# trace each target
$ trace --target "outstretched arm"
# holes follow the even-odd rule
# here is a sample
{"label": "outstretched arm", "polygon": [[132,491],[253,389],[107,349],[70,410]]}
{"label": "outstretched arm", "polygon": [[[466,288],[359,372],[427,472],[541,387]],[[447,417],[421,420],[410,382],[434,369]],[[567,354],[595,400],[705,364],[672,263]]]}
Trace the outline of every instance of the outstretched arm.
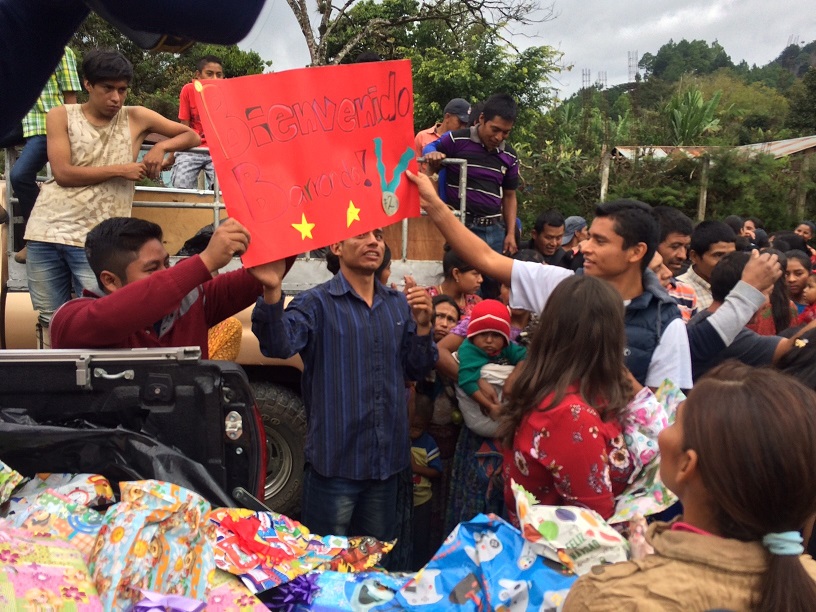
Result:
{"label": "outstretched arm", "polygon": [[134,122],[139,135],[139,144],[150,133],[158,133],[168,138],[157,143],[144,156],[143,161],[148,176],[157,179],[165,165],[169,165],[171,159],[165,164],[165,153],[185,150],[199,145],[201,141],[200,137],[189,127],[177,122],[172,121],[147,108],[136,106],[130,108],[130,120]]}
{"label": "outstretched arm", "polygon": [[509,286],[512,272],[513,260],[492,250],[488,244],[471,232],[456,218],[448,207],[439,197],[433,184],[428,176],[422,174],[418,175],[406,170],[407,177],[416,184],[420,191],[421,205],[436,225],[454,251],[464,260],[484,274],[491,277],[504,284]]}

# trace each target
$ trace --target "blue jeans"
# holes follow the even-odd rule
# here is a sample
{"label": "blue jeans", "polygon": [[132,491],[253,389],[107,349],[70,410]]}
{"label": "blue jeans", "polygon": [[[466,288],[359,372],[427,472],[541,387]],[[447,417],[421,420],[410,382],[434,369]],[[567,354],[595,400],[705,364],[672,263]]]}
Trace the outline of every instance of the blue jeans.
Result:
{"label": "blue jeans", "polygon": [[[503,251],[503,246],[506,235],[506,224],[502,221],[485,227],[472,224],[467,224],[467,228],[490,246],[492,250],[501,254]],[[482,298],[489,299],[498,299],[500,292],[500,283],[493,278],[483,275],[483,281],[479,293]]]}
{"label": "blue jeans", "polygon": [[97,280],[89,265],[83,248],[53,243],[30,241],[27,246],[26,266],[30,295],[34,309],[39,311],[39,321],[44,327],[48,327],[53,314],[59,306],[70,300],[72,289],[76,296],[80,296],[85,289],[101,294]]}
{"label": "blue jeans", "polygon": [[397,490],[399,473],[385,480],[354,480],[337,477],[324,477],[307,465],[305,472],[302,505],[301,520],[311,532],[320,535],[371,536],[381,541],[391,541],[396,535],[396,512]]}
{"label": "blue jeans", "polygon": [[14,213],[20,214],[28,220],[39,192],[36,180],[37,174],[47,162],[47,140],[45,135],[37,135],[27,139],[19,158],[13,166],[9,177],[14,194],[18,199],[20,208]]}

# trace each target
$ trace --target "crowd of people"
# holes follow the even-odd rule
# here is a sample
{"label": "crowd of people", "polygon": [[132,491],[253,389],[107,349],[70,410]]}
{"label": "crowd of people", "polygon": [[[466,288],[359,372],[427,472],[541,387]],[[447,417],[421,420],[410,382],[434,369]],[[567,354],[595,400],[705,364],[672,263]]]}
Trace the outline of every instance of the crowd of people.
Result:
{"label": "crowd of people", "polygon": [[[659,462],[661,479],[680,502],[655,514],[648,538],[656,553],[646,561],[606,567],[578,581],[564,609],[616,609],[632,602],[669,602],[679,609],[808,609],[816,599],[816,565],[803,554],[816,516],[816,488],[813,483],[816,395],[811,387],[775,367],[800,375],[814,356],[805,350],[816,326],[814,224],[805,220],[790,232],[767,233],[757,217],[693,222],[677,209],[625,199],[599,203],[591,220],[545,210],[523,241],[515,218],[519,161],[508,141],[518,113],[514,99],[498,93],[474,109],[461,97],[448,103],[442,122],[416,135],[423,173],[405,172],[419,188],[422,206],[448,243],[439,284],[421,288],[408,277],[403,292],[388,284],[391,253],[378,229],[330,245],[325,258],[334,278],[294,296],[286,306],[282,285],[293,258],[215,276],[252,238],[235,219],[218,225],[204,249],[171,268],[158,225],[129,217],[135,181],[177,163],[173,176],[183,186],[212,166],[207,154],[184,152],[205,142],[188,95],[176,123],[143,108],[123,106],[133,68],[118,52],[87,53],[81,68],[88,102],[55,106],[45,117],[47,156],[55,176],[37,194],[26,230],[26,261],[33,302],[55,348],[199,346],[208,357],[208,330],[253,303],[252,327],[264,356],[286,358],[299,353],[303,362],[302,395],[307,414],[302,522],[315,533],[406,539],[414,544],[410,567],[420,569],[456,523],[490,511],[518,524],[510,484],[521,484],[543,504],[585,506],[608,519],[647,463]],[[668,427],[640,429],[633,415],[636,397],[663,411],[653,392],[668,384],[689,394],[672,418],[652,418]],[[458,165],[444,166],[446,156],[468,159],[465,220],[456,217],[461,188]],[[197,65],[196,78],[220,78],[224,71],[218,58],[205,57]],[[139,146],[149,131],[167,136],[138,162]],[[63,91],[77,91],[76,78],[56,78]],[[34,154],[41,150],[40,134],[33,135]]]}

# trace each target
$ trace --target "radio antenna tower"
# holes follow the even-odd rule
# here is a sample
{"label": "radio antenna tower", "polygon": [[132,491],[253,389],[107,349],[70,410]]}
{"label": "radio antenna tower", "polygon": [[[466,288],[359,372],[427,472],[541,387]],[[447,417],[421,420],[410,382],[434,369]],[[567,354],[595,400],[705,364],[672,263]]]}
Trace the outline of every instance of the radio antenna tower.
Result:
{"label": "radio antenna tower", "polygon": [[598,76],[596,81],[596,85],[601,89],[606,89],[607,85],[607,71],[599,71]]}
{"label": "radio antenna tower", "polygon": [[788,47],[792,45],[798,45],[799,43],[799,34],[793,34],[789,36],[787,44]]}
{"label": "radio antenna tower", "polygon": [[638,72],[638,50],[628,51],[628,81],[633,83],[636,79],[636,76]]}
{"label": "radio antenna tower", "polygon": [[586,89],[590,87],[591,81],[591,69],[582,69],[582,89]]}

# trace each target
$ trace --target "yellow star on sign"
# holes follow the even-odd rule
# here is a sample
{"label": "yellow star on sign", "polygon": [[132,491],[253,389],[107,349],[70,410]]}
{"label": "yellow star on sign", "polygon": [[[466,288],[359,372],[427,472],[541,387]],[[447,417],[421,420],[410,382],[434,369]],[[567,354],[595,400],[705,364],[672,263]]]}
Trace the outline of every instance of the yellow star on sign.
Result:
{"label": "yellow star on sign", "polygon": [[355,207],[352,200],[349,201],[349,206],[347,210],[347,227],[350,227],[351,223],[356,220],[356,221],[360,221],[359,213],[360,209]]}
{"label": "yellow star on sign", "polygon": [[315,225],[314,223],[308,223],[305,216],[305,213],[302,213],[302,221],[298,224],[292,224],[292,226],[301,233],[302,240],[307,238],[312,239],[313,237],[311,232]]}

